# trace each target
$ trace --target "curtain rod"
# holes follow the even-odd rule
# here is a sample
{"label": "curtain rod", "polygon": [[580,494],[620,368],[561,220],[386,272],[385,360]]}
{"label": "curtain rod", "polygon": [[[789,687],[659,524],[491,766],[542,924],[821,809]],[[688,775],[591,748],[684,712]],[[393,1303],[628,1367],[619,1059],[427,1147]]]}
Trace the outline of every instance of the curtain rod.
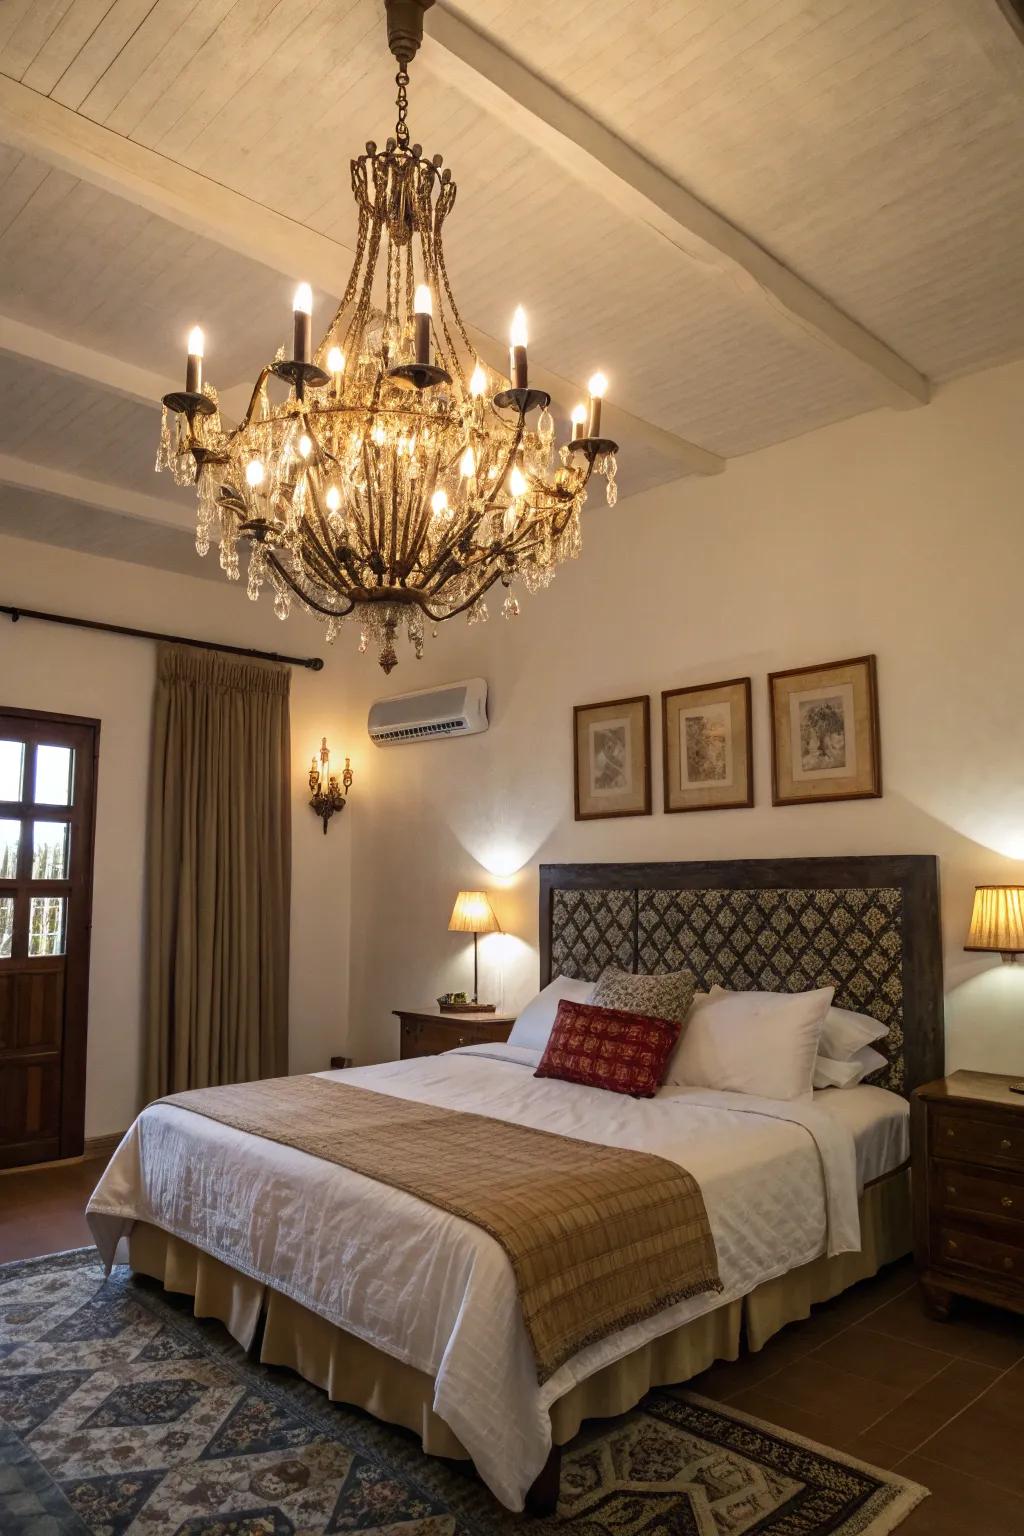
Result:
{"label": "curtain rod", "polygon": [[174,643],[209,651],[215,651],[302,667],[315,671],[323,670],[324,662],[320,657],[303,658],[158,632],[0,604],[0,613],[9,615],[13,624],[25,618],[136,638]]}

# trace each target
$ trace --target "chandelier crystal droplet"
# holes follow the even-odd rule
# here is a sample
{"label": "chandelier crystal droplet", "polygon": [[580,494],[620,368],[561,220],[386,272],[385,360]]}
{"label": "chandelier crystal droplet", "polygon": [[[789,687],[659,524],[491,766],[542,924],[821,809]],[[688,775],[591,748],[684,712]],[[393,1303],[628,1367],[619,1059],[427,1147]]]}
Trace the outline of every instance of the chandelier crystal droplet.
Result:
{"label": "chandelier crystal droplet", "polygon": [[218,541],[220,566],[229,580],[240,580],[239,543],[249,544],[247,595],[255,601],[267,586],[277,615],[285,620],[294,602],[326,623],[330,641],[346,619],[357,625],[361,652],[371,638],[385,673],[397,664],[395,640],[401,627],[418,658],[428,626],[464,613],[471,624],[487,620],[485,594],[498,582],[504,589],[503,616],[519,615],[516,584],[531,593],[550,584],[558,565],[581,552],[580,518],[592,474],[605,475],[609,506],[616,502],[616,445],[600,433],[604,374],[591,379],[589,408],[573,411],[571,435],[557,450],[548,394],[529,385],[526,315],[517,307],[512,323],[507,377],[482,360],[457,310],[445,262],[441,231],[456,199],[456,185],[440,154],[428,159],[408,138],[407,69],[422,37],[423,0],[388,0],[389,43],[398,61],[398,125],[382,150],[371,141],[350,166],[357,215],[356,254],[340,305],[318,347],[312,347],[313,293],[305,282],[294,293],[292,353],[263,366],[241,424],[231,429],[221,419],[216,390],[203,378],[205,338],[197,325],[189,335],[185,390],[165,396],[156,468],[197,489],[196,550],[201,557]]}

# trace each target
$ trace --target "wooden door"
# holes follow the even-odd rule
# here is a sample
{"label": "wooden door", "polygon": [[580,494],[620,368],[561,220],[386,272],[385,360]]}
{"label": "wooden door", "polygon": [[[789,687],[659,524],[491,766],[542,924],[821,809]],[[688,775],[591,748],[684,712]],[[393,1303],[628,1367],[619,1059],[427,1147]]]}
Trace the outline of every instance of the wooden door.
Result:
{"label": "wooden door", "polygon": [[0,1167],[12,1167],[78,1155],[83,1151],[87,1016],[95,797],[99,723],[93,720],[0,708]]}

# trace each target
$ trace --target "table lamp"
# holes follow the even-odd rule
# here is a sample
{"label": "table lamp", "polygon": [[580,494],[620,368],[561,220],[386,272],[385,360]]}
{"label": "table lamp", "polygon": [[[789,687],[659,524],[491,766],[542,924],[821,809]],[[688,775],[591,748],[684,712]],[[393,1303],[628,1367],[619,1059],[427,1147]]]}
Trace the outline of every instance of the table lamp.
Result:
{"label": "table lamp", "polygon": [[[965,950],[976,952],[998,952],[1005,963],[1015,963],[1019,954],[1024,952],[1024,886],[978,886],[975,890],[973,910]],[[1012,1092],[1024,1093],[1024,1080],[1009,1084]]]}
{"label": "table lamp", "polygon": [[460,932],[472,932],[474,941],[474,979],[472,1005],[481,1011],[494,1011],[495,1004],[478,1004],[478,935],[502,931],[486,893],[481,891],[460,891],[457,896],[448,926],[449,931]]}

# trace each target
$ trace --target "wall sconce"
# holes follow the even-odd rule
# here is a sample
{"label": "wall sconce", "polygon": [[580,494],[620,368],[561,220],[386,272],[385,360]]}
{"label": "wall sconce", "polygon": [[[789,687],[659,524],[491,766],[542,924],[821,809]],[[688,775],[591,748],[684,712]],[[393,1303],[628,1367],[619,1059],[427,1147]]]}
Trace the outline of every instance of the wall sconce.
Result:
{"label": "wall sconce", "polygon": [[329,821],[334,814],[344,809],[354,776],[347,755],[340,783],[338,776],[330,772],[330,752],[324,736],[318,758],[314,754],[309,775],[309,784],[312,797],[309,805],[322,820],[324,833],[326,836]]}

